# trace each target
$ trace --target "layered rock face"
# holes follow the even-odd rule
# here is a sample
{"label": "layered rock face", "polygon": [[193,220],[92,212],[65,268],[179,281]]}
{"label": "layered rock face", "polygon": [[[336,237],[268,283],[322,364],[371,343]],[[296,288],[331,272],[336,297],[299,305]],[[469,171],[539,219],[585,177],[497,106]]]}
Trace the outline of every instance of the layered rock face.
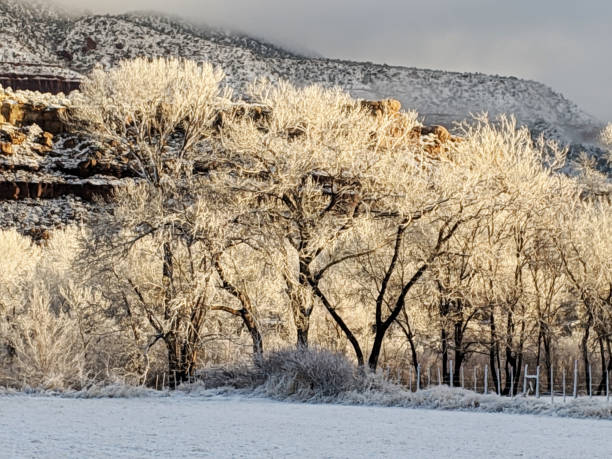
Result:
{"label": "layered rock face", "polygon": [[[108,198],[117,188],[125,185],[136,178],[126,157],[104,154],[100,145],[72,130],[65,122],[65,117],[70,108],[70,100],[64,97],[25,91],[0,91],[0,227],[15,227],[24,233],[40,237],[53,228],[84,220],[103,203],[99,198]],[[423,145],[432,156],[439,156],[455,139],[442,126],[426,127],[419,126],[406,134]],[[401,111],[401,105],[397,100],[388,99],[380,101],[362,101],[362,106],[371,111],[372,117],[387,114],[396,115],[400,126],[402,117],[407,115]],[[238,114],[256,119],[267,116],[266,108],[252,105]],[[222,126],[224,118],[221,112],[217,123]]]}
{"label": "layered rock face", "polygon": [[69,101],[62,97],[54,97],[48,94],[0,90],[0,227],[15,227],[28,234],[47,230],[86,218],[87,213],[95,209],[95,196],[106,197],[130,175],[127,165],[104,159],[94,143],[70,131],[64,121],[64,116],[69,107]]}

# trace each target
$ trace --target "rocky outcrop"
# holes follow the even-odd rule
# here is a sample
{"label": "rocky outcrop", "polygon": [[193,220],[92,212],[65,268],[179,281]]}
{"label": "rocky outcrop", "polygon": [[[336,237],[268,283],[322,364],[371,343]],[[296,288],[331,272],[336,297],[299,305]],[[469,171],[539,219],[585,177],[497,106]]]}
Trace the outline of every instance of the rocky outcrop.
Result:
{"label": "rocky outcrop", "polygon": [[439,158],[444,154],[449,152],[453,144],[461,141],[461,138],[451,135],[449,131],[443,126],[436,125],[434,126],[415,126],[410,133],[411,137],[421,143],[425,151],[435,158]]}
{"label": "rocky outcrop", "polygon": [[62,93],[66,94],[79,88],[82,77],[82,75],[56,64],[24,62],[10,61],[11,62],[0,61],[0,86],[17,90],[37,91],[43,93],[57,94]]}
{"label": "rocky outcrop", "polygon": [[401,102],[397,100],[393,99],[386,99],[378,101],[365,100],[361,101],[361,106],[365,109],[369,110],[373,115],[377,116],[381,116],[384,114],[395,114],[400,112],[401,108]]}
{"label": "rocky outcrop", "polygon": [[83,45],[82,51],[85,53],[97,49],[97,42],[92,39],[90,36],[86,37],[85,42]]}
{"label": "rocky outcrop", "polygon": [[0,73],[0,85],[4,87],[10,87],[17,90],[28,90],[54,94],[61,93],[67,93],[80,88],[80,81],[68,79],[53,75],[34,75],[22,74]]}
{"label": "rocky outcrop", "polygon": [[66,126],[64,119],[67,111],[66,107],[37,104],[10,99],[2,100],[2,95],[0,92],[0,123],[7,123],[18,127],[36,124],[44,130],[52,134],[58,134],[66,131]]}
{"label": "rocky outcrop", "polygon": [[62,119],[68,107],[61,97],[35,93],[0,91],[0,227],[14,227],[39,239],[44,239],[45,231],[78,220],[83,220],[101,204],[95,199],[108,197],[132,175],[126,161],[104,158],[98,151],[99,147],[89,140],[70,132]]}

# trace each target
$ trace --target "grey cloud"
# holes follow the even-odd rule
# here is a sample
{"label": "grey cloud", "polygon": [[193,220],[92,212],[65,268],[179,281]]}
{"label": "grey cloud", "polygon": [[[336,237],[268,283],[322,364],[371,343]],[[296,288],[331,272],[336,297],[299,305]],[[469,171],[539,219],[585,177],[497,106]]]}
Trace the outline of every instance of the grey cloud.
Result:
{"label": "grey cloud", "polygon": [[107,0],[103,2],[86,0],[58,0],[60,4],[73,9],[87,9],[99,13],[115,13],[133,10],[156,10],[184,17],[196,22],[238,30],[294,49],[309,50],[325,56],[419,67],[509,75],[538,80],[562,92],[589,112],[603,119],[612,119],[612,63],[610,59],[612,39],[612,3],[608,0],[518,0],[510,1],[488,0],[433,0],[425,1],[377,0],[207,0],[203,1],[191,0]]}

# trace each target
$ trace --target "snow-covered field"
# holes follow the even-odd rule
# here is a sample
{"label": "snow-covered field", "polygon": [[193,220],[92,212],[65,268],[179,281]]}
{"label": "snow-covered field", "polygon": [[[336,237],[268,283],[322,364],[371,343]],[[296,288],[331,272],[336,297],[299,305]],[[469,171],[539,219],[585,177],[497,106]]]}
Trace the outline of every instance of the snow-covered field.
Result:
{"label": "snow-covered field", "polygon": [[612,453],[612,425],[610,421],[471,412],[352,406],[284,403],[252,398],[184,396],[107,399],[87,399],[17,395],[0,397],[0,457],[309,457],[416,457],[433,458],[442,457],[465,458],[500,457],[609,458]]}

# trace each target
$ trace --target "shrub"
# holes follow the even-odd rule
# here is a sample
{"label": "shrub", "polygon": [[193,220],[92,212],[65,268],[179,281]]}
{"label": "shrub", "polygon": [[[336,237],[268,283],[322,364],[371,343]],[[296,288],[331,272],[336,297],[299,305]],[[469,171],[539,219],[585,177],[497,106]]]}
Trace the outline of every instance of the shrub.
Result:
{"label": "shrub", "polygon": [[241,389],[251,389],[276,399],[289,399],[301,401],[322,401],[339,400],[348,393],[360,393],[383,388],[387,384],[379,374],[374,374],[357,366],[342,354],[323,349],[299,347],[277,351],[268,354],[256,365],[238,365],[231,368],[214,368],[205,370],[199,374],[207,388],[230,387]]}

